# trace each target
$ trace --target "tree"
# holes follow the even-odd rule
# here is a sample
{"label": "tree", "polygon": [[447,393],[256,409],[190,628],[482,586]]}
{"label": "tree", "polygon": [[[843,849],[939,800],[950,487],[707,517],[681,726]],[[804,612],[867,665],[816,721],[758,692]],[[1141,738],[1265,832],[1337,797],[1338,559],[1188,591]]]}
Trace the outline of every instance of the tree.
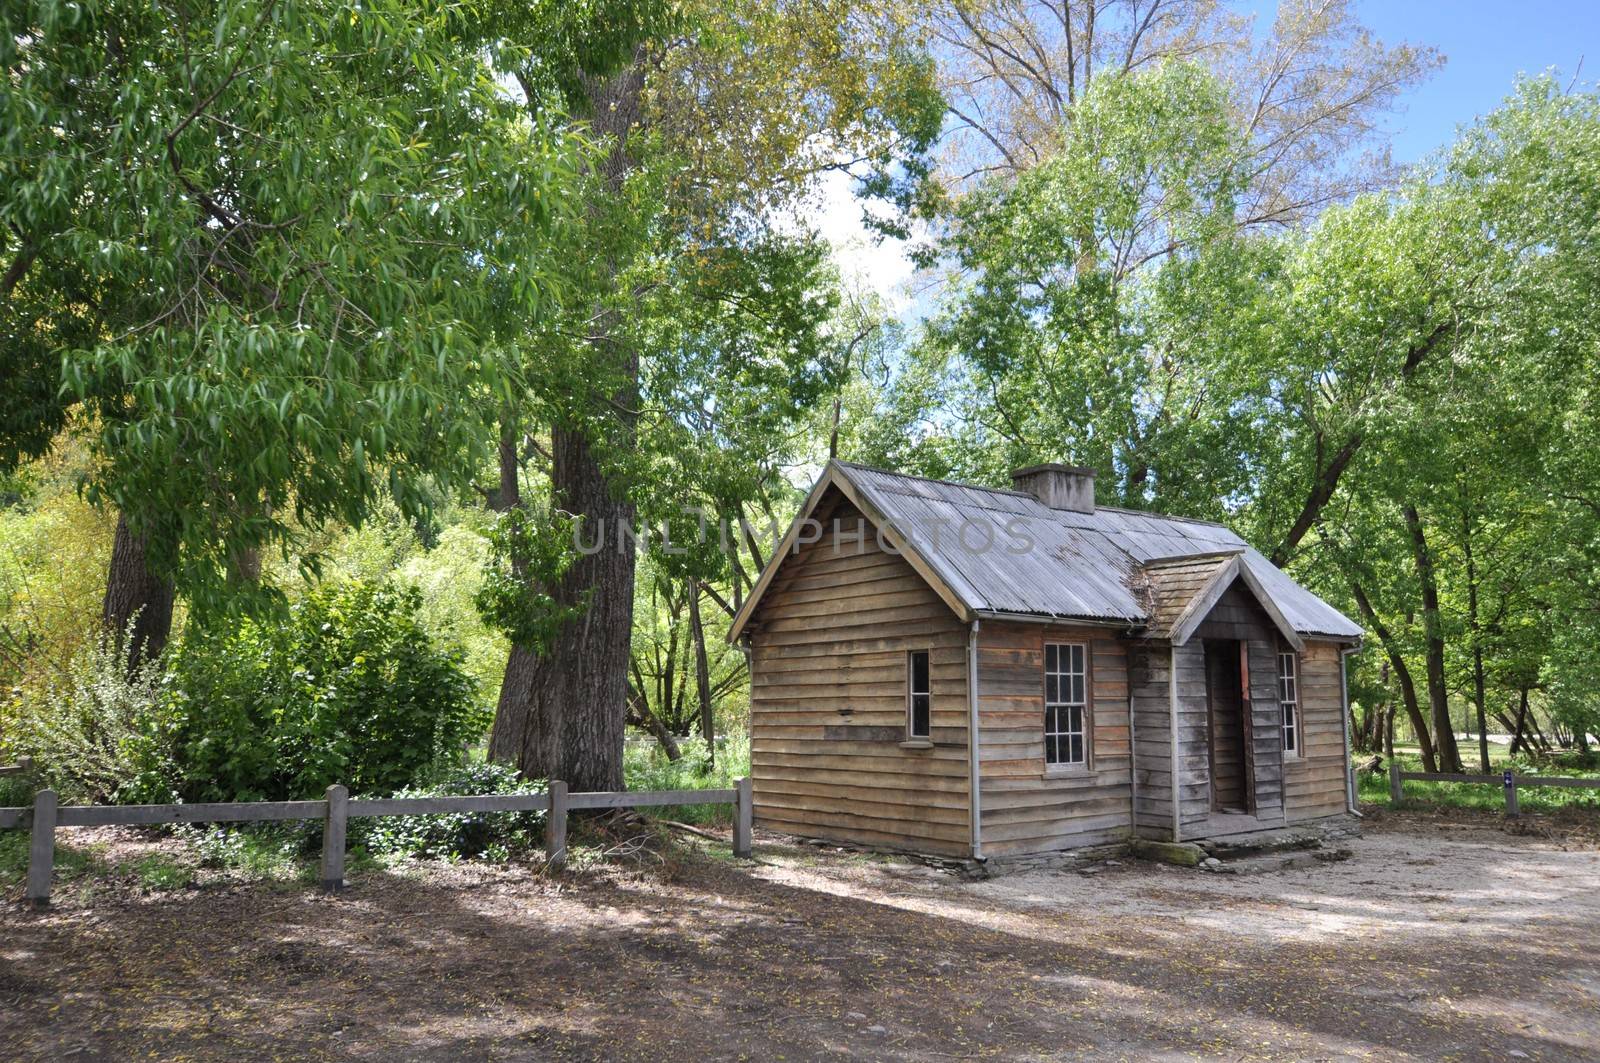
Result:
{"label": "tree", "polygon": [[[1091,93],[1097,80],[1147,71],[1167,62],[1195,62],[1219,76],[1240,138],[1234,145],[1240,170],[1252,177],[1237,207],[1242,229],[1294,227],[1312,219],[1327,205],[1389,182],[1391,173],[1382,149],[1375,118],[1442,62],[1432,49],[1380,43],[1360,24],[1348,0],[1290,0],[1279,5],[1269,30],[1258,37],[1251,17],[1213,0],[943,0],[929,14],[952,118],[952,151],[946,168],[958,182],[995,175],[1007,180],[1050,159],[1065,146],[1079,103]],[[1150,187],[1142,192],[1151,203],[1160,201],[1160,188]]]}
{"label": "tree", "polygon": [[[1197,65],[1169,62],[1141,73],[1098,78],[1075,103],[1055,154],[1011,180],[994,180],[966,197],[954,215],[946,250],[963,278],[932,327],[921,358],[958,377],[963,421],[988,444],[984,478],[1040,458],[1067,459],[1099,468],[1105,495],[1131,505],[1161,505],[1198,514],[1215,513],[1216,499],[1248,487],[1254,427],[1236,402],[1246,379],[1221,356],[1241,347],[1237,336],[1264,328],[1256,314],[1262,273],[1276,270],[1275,248],[1239,238],[1236,211],[1251,178],[1239,165],[1238,134],[1221,82]],[[1221,304],[1234,312],[1225,323],[1212,310]],[[1164,190],[1157,205],[1146,194],[1152,187]]]}
{"label": "tree", "polygon": [[0,419],[0,463],[40,453],[66,423],[91,438],[96,462],[85,491],[120,513],[103,614],[117,631],[138,616],[130,659],[160,652],[178,589],[198,614],[246,606],[261,595],[240,580],[262,548],[296,543],[300,530],[330,522],[361,523],[375,499],[388,495],[408,514],[425,509],[427,482],[465,478],[482,448],[481,402],[462,400],[497,390],[499,349],[526,329],[545,298],[544,228],[569,158],[564,137],[530,121],[495,81],[497,63],[524,59],[540,28],[522,7],[483,0],[441,8],[385,0],[353,7],[339,0],[258,0],[150,5],[40,0],[6,7],[0,59],[9,76],[0,121],[0,255],[4,264],[0,350],[20,388]]}
{"label": "tree", "polygon": [[[779,208],[798,201],[821,170],[854,165],[870,192],[888,196],[909,196],[920,173],[915,159],[937,133],[940,108],[929,86],[929,68],[902,27],[875,21],[876,5],[820,0],[776,5],[697,3],[667,23],[640,22],[641,31],[620,64],[577,66],[566,95],[605,153],[589,177],[587,214],[569,246],[586,301],[574,316],[530,341],[529,384],[521,414],[549,429],[550,500],[595,534],[607,534],[607,548],[578,556],[549,592],[558,603],[585,611],[544,646],[514,646],[490,744],[492,755],[588,789],[620,788],[635,561],[632,549],[615,549],[617,528],[635,523],[640,509],[697,496],[720,502],[719,462],[677,450],[684,416],[709,412],[719,420],[740,414],[754,439],[766,409],[791,418],[815,357],[806,340],[828,309],[815,299],[817,253],[773,230]],[[689,302],[654,300],[667,291],[689,296]],[[642,497],[649,481],[662,501]],[[714,389],[717,405],[698,401]],[[742,388],[754,401],[733,399]]]}

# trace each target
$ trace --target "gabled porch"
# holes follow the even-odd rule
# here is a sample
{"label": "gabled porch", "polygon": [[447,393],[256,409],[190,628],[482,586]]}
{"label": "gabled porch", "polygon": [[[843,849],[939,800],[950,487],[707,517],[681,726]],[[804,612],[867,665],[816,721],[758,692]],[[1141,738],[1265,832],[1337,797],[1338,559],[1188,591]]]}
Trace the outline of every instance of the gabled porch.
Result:
{"label": "gabled porch", "polygon": [[1281,668],[1304,645],[1235,552],[1156,560],[1142,566],[1137,585],[1152,618],[1130,655],[1133,716],[1135,826],[1140,837],[1171,841],[1238,835],[1280,826],[1286,822],[1283,789],[1285,745]]}

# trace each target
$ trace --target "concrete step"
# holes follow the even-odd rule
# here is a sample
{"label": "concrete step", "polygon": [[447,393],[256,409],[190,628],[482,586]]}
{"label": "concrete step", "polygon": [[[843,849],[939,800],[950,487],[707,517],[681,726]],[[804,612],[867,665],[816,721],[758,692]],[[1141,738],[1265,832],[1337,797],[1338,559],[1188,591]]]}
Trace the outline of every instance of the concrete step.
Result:
{"label": "concrete step", "polygon": [[1324,845],[1325,836],[1324,831],[1292,827],[1271,829],[1201,840],[1196,843],[1210,856],[1224,861],[1256,855],[1319,849]]}
{"label": "concrete step", "polygon": [[1310,867],[1344,860],[1352,855],[1351,850],[1337,847],[1306,850],[1285,850],[1264,852],[1222,860],[1212,857],[1202,864],[1200,869],[1220,874],[1239,875],[1250,875]]}

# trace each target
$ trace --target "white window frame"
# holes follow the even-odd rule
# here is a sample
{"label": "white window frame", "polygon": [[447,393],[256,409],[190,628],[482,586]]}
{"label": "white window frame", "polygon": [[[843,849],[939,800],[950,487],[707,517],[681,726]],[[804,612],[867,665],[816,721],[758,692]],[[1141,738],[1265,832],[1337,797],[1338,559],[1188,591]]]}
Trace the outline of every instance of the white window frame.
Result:
{"label": "white window frame", "polygon": [[1277,671],[1282,749],[1286,758],[1300,758],[1303,754],[1304,737],[1300,709],[1298,657],[1293,651],[1279,650]]}
{"label": "white window frame", "polygon": [[[931,652],[926,649],[908,650],[906,658],[907,671],[906,738],[912,742],[931,742],[932,705],[931,700]],[[916,659],[919,655],[926,659],[925,677],[926,689],[918,690],[916,683]],[[916,731],[916,708],[919,697],[925,702],[925,729],[921,734]]]}
{"label": "white window frame", "polygon": [[1088,768],[1090,756],[1088,645],[1081,642],[1045,642],[1043,655],[1044,715],[1043,724],[1045,767],[1047,771],[1082,771]]}

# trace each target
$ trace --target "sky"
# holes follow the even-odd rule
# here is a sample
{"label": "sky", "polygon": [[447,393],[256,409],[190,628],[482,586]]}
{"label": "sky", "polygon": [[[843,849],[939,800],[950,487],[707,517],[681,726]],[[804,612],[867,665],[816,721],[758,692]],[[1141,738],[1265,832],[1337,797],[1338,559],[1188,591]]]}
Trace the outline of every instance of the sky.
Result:
{"label": "sky", "polygon": [[1389,120],[1394,158],[1400,162],[1414,162],[1453,139],[1457,127],[1496,107],[1508,93],[1518,73],[1536,74],[1555,67],[1566,81],[1578,72],[1583,82],[1593,84],[1600,76],[1600,3],[1595,0],[1422,0],[1364,0],[1357,5],[1362,20],[1382,41],[1432,45],[1445,55],[1446,66],[1402,100],[1404,111]]}
{"label": "sky", "polygon": [[[1361,19],[1383,42],[1429,45],[1444,53],[1446,66],[1401,99],[1399,111],[1386,119],[1394,160],[1411,164],[1452,140],[1458,127],[1493,109],[1509,92],[1518,73],[1536,74],[1554,66],[1568,80],[1577,72],[1585,84],[1600,82],[1600,0],[1392,0],[1357,0]],[[859,224],[860,209],[845,175],[831,174],[813,219],[832,244],[842,269],[883,294],[895,308],[905,312],[916,301],[908,288],[915,271],[896,241],[875,241]],[[1258,12],[1258,23],[1269,23],[1277,4],[1242,2],[1239,7]]]}

